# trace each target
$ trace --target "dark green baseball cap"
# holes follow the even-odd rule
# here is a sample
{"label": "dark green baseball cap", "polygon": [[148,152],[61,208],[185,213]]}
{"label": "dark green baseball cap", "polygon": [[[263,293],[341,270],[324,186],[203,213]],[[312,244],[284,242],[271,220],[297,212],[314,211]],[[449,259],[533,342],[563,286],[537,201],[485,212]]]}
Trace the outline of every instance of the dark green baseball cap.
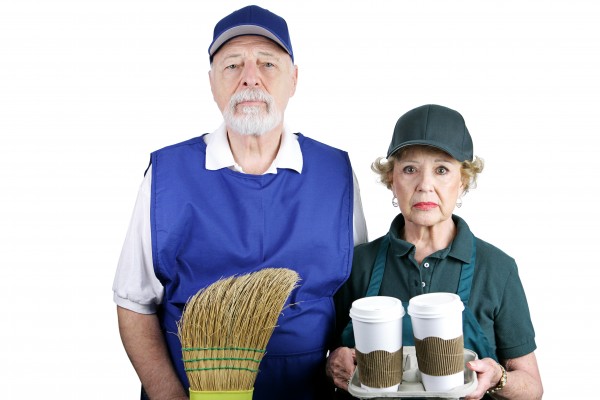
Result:
{"label": "dark green baseball cap", "polygon": [[462,115],[456,111],[440,105],[429,104],[418,107],[409,111],[400,117],[396,124],[388,151],[388,158],[400,149],[412,145],[425,145],[435,147],[442,150],[461,162],[473,160],[473,142]]}

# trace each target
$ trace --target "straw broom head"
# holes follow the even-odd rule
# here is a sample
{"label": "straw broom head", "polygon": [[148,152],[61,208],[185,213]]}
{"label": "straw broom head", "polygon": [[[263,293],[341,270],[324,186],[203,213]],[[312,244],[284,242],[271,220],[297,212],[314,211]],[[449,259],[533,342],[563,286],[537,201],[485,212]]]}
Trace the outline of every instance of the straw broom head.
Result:
{"label": "straw broom head", "polygon": [[266,346],[276,325],[278,318],[289,295],[299,282],[299,275],[294,271],[284,268],[267,268],[251,273],[222,279],[201,290],[187,302],[178,325],[178,334],[181,341],[184,365],[190,385],[190,392],[208,392],[251,391],[253,387]]}

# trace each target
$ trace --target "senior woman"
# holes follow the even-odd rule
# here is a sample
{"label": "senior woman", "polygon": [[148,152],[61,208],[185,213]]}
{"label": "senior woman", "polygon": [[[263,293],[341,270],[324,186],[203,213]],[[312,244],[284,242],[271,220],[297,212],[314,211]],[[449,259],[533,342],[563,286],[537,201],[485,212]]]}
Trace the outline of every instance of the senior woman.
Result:
{"label": "senior woman", "polygon": [[[354,300],[373,295],[392,296],[401,299],[406,309],[410,298],[424,293],[441,292],[457,293],[465,305],[463,316],[463,334],[465,346],[478,354],[479,358],[466,366],[477,373],[478,385],[465,399],[497,398],[508,399],[538,399],[542,397],[543,389],[535,354],[535,336],[525,294],[514,259],[492,245],[474,236],[464,220],[453,214],[454,208],[461,205],[461,198],[472,187],[483,168],[483,160],[473,154],[473,144],[463,118],[458,112],[439,105],[425,105],[414,109],[401,116],[395,127],[386,159],[378,158],[371,166],[394,196],[391,204],[401,209],[385,236],[355,247],[352,274],[335,296],[337,312],[337,328],[340,340],[328,359],[327,372],[337,387],[346,390],[355,366],[352,329],[349,323],[349,311]],[[403,345],[412,345],[412,333],[410,324],[405,324]]]}

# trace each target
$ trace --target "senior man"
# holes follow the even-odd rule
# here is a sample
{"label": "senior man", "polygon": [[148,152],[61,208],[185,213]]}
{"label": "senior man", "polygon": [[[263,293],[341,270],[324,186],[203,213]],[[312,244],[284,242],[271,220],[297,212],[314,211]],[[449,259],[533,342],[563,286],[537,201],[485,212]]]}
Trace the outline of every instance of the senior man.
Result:
{"label": "senior man", "polygon": [[254,400],[327,398],[330,385],[325,375],[326,349],[334,330],[335,313],[331,296],[349,276],[354,245],[368,240],[357,183],[347,153],[290,131],[284,126],[284,111],[296,88],[298,74],[286,21],[268,10],[255,6],[248,6],[231,13],[216,24],[209,54],[211,65],[209,77],[213,97],[223,115],[224,123],[214,132],[153,152],[141,187],[118,265],[113,288],[121,337],[126,351],[142,383],[142,398],[161,399],[187,399],[188,387],[176,326],[186,301],[198,290],[225,276],[247,273],[266,267],[284,267],[294,269],[300,274],[301,284],[291,295],[291,304],[282,315],[268,345],[255,383]]}

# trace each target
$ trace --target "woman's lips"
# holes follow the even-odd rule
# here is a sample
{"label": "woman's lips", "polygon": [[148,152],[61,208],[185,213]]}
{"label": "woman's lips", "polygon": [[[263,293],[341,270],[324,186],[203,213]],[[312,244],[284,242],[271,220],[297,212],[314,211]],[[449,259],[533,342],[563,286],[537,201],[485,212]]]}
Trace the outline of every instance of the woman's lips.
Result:
{"label": "woman's lips", "polygon": [[420,210],[429,210],[438,207],[437,203],[429,202],[420,202],[414,204],[413,207]]}

